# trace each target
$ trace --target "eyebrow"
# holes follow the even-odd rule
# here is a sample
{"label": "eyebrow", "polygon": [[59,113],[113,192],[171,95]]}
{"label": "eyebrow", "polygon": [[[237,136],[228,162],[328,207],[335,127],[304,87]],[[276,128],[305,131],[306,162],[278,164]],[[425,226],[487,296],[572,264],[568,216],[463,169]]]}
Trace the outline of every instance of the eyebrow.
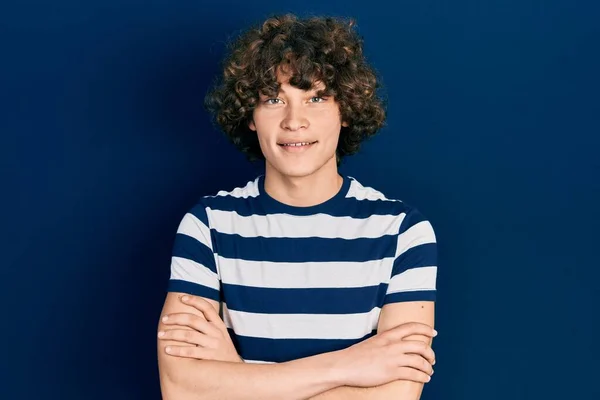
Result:
{"label": "eyebrow", "polygon": [[[316,86],[308,90],[307,91],[307,92],[311,91],[322,92],[326,91],[326,87],[322,85],[318,85],[320,86]],[[280,86],[279,91],[281,93],[286,93],[282,86],[281,88]]]}

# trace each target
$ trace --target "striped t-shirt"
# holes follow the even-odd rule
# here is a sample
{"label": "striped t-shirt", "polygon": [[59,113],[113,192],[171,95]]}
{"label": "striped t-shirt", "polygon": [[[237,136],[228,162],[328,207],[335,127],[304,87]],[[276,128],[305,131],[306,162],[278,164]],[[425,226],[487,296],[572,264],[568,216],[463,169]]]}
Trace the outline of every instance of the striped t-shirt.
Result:
{"label": "striped t-shirt", "polygon": [[222,304],[222,316],[240,356],[248,362],[282,362],[346,348],[375,334],[381,309],[385,304],[406,301],[435,301],[437,261],[436,240],[431,224],[414,208],[401,201],[387,199],[382,193],[362,185],[353,177],[345,177],[341,189],[334,197],[319,205],[308,207],[294,207],[279,202],[265,192],[263,174],[243,187],[202,198],[183,218],[177,232],[173,250],[169,291],[189,293],[218,301]]}

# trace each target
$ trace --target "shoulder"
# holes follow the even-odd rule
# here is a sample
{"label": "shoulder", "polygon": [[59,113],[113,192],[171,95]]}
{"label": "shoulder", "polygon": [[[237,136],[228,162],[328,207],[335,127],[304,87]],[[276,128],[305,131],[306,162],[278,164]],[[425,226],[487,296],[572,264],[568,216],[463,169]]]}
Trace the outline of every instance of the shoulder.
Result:
{"label": "shoulder", "polygon": [[391,197],[379,189],[361,183],[358,179],[349,176],[350,184],[346,197],[356,201],[362,206],[371,208],[375,210],[386,211],[389,213],[395,213],[399,215],[413,214],[418,212],[417,208],[403,200],[403,199]]}
{"label": "shoulder", "polygon": [[205,195],[199,198],[192,209],[200,209],[204,210],[209,209],[213,210],[230,209],[233,205],[242,203],[257,198],[259,194],[259,179],[258,177],[239,186],[229,189],[223,189],[216,192],[216,193]]}
{"label": "shoulder", "polygon": [[418,226],[421,228],[432,229],[430,222],[417,206],[410,204],[399,198],[391,197],[379,189],[364,184],[352,177],[347,177],[350,181],[350,186],[346,197],[355,200],[360,207],[367,209],[368,215],[390,215],[394,216],[399,227],[398,233],[401,234],[413,227]]}
{"label": "shoulder", "polygon": [[258,177],[242,185],[229,190],[220,190],[216,193],[202,196],[199,198],[187,209],[180,222],[179,231],[201,230],[208,231],[211,227],[215,219],[223,215],[223,213],[236,214],[243,216],[248,216],[254,214],[256,208],[253,202],[258,195]]}

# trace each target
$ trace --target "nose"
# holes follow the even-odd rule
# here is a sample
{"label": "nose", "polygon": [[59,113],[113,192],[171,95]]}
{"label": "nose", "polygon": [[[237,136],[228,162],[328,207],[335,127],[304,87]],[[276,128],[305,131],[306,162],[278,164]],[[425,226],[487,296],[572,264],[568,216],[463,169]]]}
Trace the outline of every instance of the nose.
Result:
{"label": "nose", "polygon": [[301,105],[291,105],[291,104],[287,106],[286,112],[282,121],[281,125],[283,129],[291,131],[295,131],[299,130],[303,128],[308,128],[309,124]]}

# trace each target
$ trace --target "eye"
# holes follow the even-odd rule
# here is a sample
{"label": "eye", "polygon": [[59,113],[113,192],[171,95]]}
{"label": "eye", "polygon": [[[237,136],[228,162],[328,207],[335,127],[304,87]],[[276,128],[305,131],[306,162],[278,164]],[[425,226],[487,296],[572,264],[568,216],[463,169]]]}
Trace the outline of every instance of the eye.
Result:
{"label": "eye", "polygon": [[264,101],[265,104],[270,105],[280,104],[281,100],[282,99],[276,98],[272,98]]}
{"label": "eye", "polygon": [[317,96],[315,96],[311,98],[311,102],[319,103],[327,101],[326,100],[326,98]]}

